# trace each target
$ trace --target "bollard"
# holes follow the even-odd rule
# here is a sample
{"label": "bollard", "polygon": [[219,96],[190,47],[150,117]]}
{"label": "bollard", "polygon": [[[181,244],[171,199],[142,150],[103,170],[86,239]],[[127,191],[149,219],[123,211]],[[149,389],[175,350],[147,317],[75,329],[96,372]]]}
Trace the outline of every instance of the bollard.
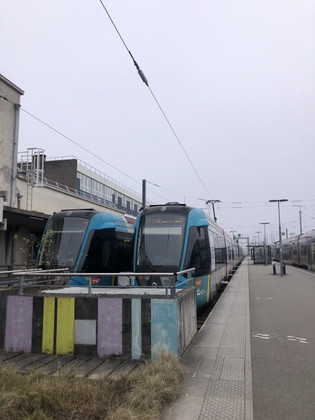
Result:
{"label": "bollard", "polygon": [[287,265],[283,264],[283,275],[286,275],[286,266]]}
{"label": "bollard", "polygon": [[273,265],[273,274],[276,275],[276,264],[275,263],[271,264]]}

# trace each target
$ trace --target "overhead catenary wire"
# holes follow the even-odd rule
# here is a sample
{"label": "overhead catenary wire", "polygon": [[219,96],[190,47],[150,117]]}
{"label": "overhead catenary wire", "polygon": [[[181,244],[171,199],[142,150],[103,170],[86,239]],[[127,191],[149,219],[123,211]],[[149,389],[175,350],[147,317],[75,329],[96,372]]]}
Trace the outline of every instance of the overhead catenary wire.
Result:
{"label": "overhead catenary wire", "polygon": [[122,42],[124,46],[131,58],[137,70],[140,77],[144,83],[148,88],[153,98],[176,139],[181,148],[192,167],[198,178],[201,183],[211,199],[211,195],[207,187],[196,168],[192,160],[186,151],[181,141],[174,128],[162,107],[156,96],[149,85],[148,81],[140,67],[133,56],[126,43],[124,39],[113,20],[104,3],[102,0],[99,0],[104,10]]}
{"label": "overhead catenary wire", "polygon": [[[95,157],[99,159],[103,162],[140,185],[140,182],[134,179],[128,175],[124,173],[114,166],[110,164],[100,157],[96,155],[92,152],[74,140],[53,127],[23,108],[18,104],[16,104],[10,100],[0,93],[0,98],[10,103],[15,106],[19,106],[21,110],[39,122],[59,135],[73,143]],[[225,204],[240,204],[243,206],[240,208],[263,208],[270,205],[265,201],[239,201],[237,202],[225,202]],[[310,214],[314,214],[315,206],[314,204],[308,204],[308,210],[304,211],[304,216],[310,219],[313,219]],[[291,228],[296,225],[297,227],[298,221],[295,219],[284,222],[283,225],[291,225]],[[314,202],[315,198],[304,198],[298,201],[302,202]],[[231,227],[221,213],[223,219],[226,223],[220,221],[220,225],[225,228],[224,226]],[[148,183],[160,188],[170,191],[172,190],[149,181]],[[204,201],[206,200],[203,198],[199,198],[190,196],[186,196],[188,197]],[[166,199],[159,194],[154,191],[150,189],[151,192],[162,198]],[[270,224],[270,229],[274,229],[278,227],[277,225]],[[262,204],[260,205],[253,206],[251,205],[243,205],[245,204]],[[310,229],[313,225],[309,226],[305,227],[306,229]],[[290,207],[293,205],[287,205],[286,207]],[[222,209],[229,208],[224,206]],[[234,226],[234,227],[239,228],[239,226]],[[6,154],[0,153],[4,156]],[[177,194],[185,195],[181,193]],[[291,202],[295,202],[294,200]]]}
{"label": "overhead catenary wire", "polygon": [[21,110],[39,122],[58,134],[71,142],[94,157],[98,159],[104,163],[117,171],[121,174],[127,177],[138,184],[142,184],[138,181],[129,175],[125,173],[116,167],[109,163],[99,156],[85,147],[81,145],[77,142],[71,138],[61,132],[45,122],[21,107]]}
{"label": "overhead catenary wire", "polygon": [[[28,115],[46,127],[77,146],[91,155],[101,161],[107,165],[133,181],[139,185],[142,185],[142,183],[122,171],[113,165],[109,163],[102,158],[83,146],[72,138],[66,135],[59,130],[55,128],[50,124],[49,124],[25,109],[22,106],[11,101],[0,93],[0,98],[10,103],[15,106],[18,105],[21,110]],[[147,188],[150,192],[163,199],[167,202],[167,198],[166,198],[155,191],[149,188]],[[174,191],[158,185],[154,183],[147,181],[148,183],[153,185],[153,186],[168,190],[174,192]],[[177,194],[185,196],[184,194],[178,193]],[[191,198],[196,198],[194,197],[188,196]],[[4,153],[0,153],[3,155],[4,157]]]}
{"label": "overhead catenary wire", "polygon": [[[129,175],[125,173],[113,165],[109,163],[102,158],[91,151],[76,141],[55,128],[50,124],[49,124],[33,114],[25,109],[19,104],[13,102],[0,93],[0,98],[10,103],[15,106],[19,106],[22,111],[49,129],[71,142],[94,157],[101,161],[113,169],[117,171],[139,185],[143,183],[135,179]],[[151,189],[147,189],[154,194],[165,199],[165,198],[160,195]],[[6,155],[1,151],[2,156],[11,157]]]}

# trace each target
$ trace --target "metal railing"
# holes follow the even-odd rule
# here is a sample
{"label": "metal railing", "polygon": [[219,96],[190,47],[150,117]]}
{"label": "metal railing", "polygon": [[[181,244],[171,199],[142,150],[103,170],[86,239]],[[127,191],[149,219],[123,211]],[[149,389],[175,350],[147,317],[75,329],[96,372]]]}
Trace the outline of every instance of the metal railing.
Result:
{"label": "metal railing", "polygon": [[[8,277],[0,277],[0,287],[14,287],[19,286],[19,294],[23,296],[23,290],[25,285],[30,286],[38,285],[35,283],[38,281],[38,277],[46,275],[46,271],[41,269],[20,269],[16,270],[0,271],[0,276],[4,275]],[[60,272],[64,276],[69,269],[65,268],[63,269],[57,269],[47,270],[51,276],[56,276]],[[25,277],[29,279],[26,284]],[[61,279],[59,277],[56,281]]]}
{"label": "metal railing", "polygon": [[[25,287],[45,287],[62,289],[62,288],[70,286],[67,281],[66,284],[60,284],[60,281],[64,281],[68,278],[75,277],[85,277],[89,284],[86,287],[81,285],[78,287],[87,288],[87,293],[90,297],[92,294],[92,290],[103,289],[128,289],[132,288],[137,289],[160,289],[165,291],[165,297],[175,298],[176,294],[176,289],[180,288],[188,283],[192,281],[192,275],[195,270],[195,268],[188,269],[173,273],[169,272],[165,273],[150,272],[146,273],[127,272],[113,273],[71,273],[67,271],[69,269],[43,270],[38,270],[34,269],[30,270],[19,270],[10,272],[11,276],[16,278],[15,280],[11,280],[8,282],[13,287],[18,287],[18,294],[23,296]],[[130,284],[126,286],[119,285],[115,286],[92,285],[92,280],[95,276],[100,277],[106,276],[119,278],[120,277],[128,277]],[[135,286],[136,277],[143,277],[147,276],[168,278],[168,284],[160,286]],[[178,283],[179,277],[187,274],[187,279]]]}

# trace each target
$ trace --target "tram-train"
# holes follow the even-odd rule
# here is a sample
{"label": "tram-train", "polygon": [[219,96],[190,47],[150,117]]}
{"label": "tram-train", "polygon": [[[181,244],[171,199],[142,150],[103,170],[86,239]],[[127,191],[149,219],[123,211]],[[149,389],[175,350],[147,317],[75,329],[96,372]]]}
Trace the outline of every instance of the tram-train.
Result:
{"label": "tram-train", "polygon": [[[125,217],[97,211],[92,209],[66,210],[53,214],[48,221],[44,233],[39,253],[37,266],[46,269],[67,268],[74,273],[93,273],[92,286],[109,286],[117,284],[118,276],[100,276],[96,273],[121,273],[125,272],[144,273],[174,273],[190,268],[196,268],[192,278],[187,282],[187,275],[179,276],[176,287],[181,288],[185,285],[196,284],[197,307],[204,306],[216,293],[222,281],[227,279],[232,271],[241,261],[243,257],[242,248],[201,210],[176,203],[168,203],[164,205],[150,206],[140,211],[134,225],[129,224]],[[134,277],[135,286],[163,286],[168,285],[166,276],[157,277],[147,275]],[[85,277],[71,276],[70,285],[86,286],[89,282]]]}
{"label": "tram-train", "polygon": [[[133,267],[135,273],[166,272],[177,272],[191,268],[195,268],[191,284],[196,285],[197,307],[203,307],[217,291],[222,281],[226,279],[236,266],[240,264],[243,257],[242,248],[211,219],[207,217],[203,210],[189,207],[183,204],[175,203],[166,203],[168,204],[150,206],[139,212],[135,225]],[[137,277],[137,281],[140,286],[145,286],[154,284],[164,286],[167,282],[167,278],[146,275]],[[187,275],[181,275],[176,283],[178,288],[181,282],[187,281]]]}
{"label": "tram-train", "polygon": [[[68,268],[72,273],[93,273],[97,274],[92,278],[92,284],[107,286],[115,284],[116,279],[110,276],[98,276],[97,273],[113,273],[132,270],[132,261],[133,227],[123,216],[97,211],[93,209],[82,209],[78,210],[65,210],[53,214],[47,222],[38,256],[37,266],[46,269]],[[88,285],[88,280],[84,277],[75,276],[70,279],[70,285]]]}
{"label": "tram-train", "polygon": [[[289,264],[303,268],[315,271],[315,229],[303,234],[300,234],[290,238],[282,240],[282,255],[283,263]],[[279,241],[272,247],[272,255],[273,259],[279,261],[280,257]]]}

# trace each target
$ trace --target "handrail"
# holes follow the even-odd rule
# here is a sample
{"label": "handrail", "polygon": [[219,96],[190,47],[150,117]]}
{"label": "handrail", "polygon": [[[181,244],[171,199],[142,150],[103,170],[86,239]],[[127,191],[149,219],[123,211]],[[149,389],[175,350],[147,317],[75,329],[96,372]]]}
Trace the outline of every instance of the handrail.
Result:
{"label": "handrail", "polygon": [[[59,277],[85,277],[88,281],[88,294],[92,295],[92,278],[96,276],[123,277],[131,277],[130,285],[126,286],[115,286],[115,288],[127,288],[134,287],[134,281],[135,277],[139,276],[162,277],[169,277],[172,284],[163,286],[144,286],[146,287],[137,286],[137,290],[139,288],[165,289],[167,296],[175,297],[177,287],[187,283],[187,282],[191,281],[192,275],[196,268],[192,268],[176,272],[160,272],[147,273],[143,272],[139,273],[135,272],[123,272],[115,273],[111,272],[107,273],[77,273],[63,272],[69,269],[60,269],[48,270],[34,269],[26,271],[19,270],[12,273],[13,277],[19,278],[19,295],[23,295],[23,290],[25,285],[24,280],[25,277],[34,277],[34,275],[38,277],[54,277],[58,273],[60,273]],[[176,282],[182,274],[188,274],[187,280],[179,282],[181,283],[176,286]],[[112,286],[103,286],[93,285],[93,289],[102,288],[112,288]],[[60,285],[53,285],[56,287],[60,288]],[[37,286],[41,286],[41,284],[37,284]],[[57,281],[61,280],[58,277]]]}
{"label": "handrail", "polygon": [[[31,273],[29,274],[34,274],[34,272],[39,273],[43,272],[44,270],[38,268],[35,268],[31,269],[20,269],[16,270],[2,271],[0,269],[0,275],[5,274],[12,274],[21,275],[21,273],[25,273],[26,274]],[[57,269],[47,270],[52,273],[55,272],[55,273],[58,272],[69,271],[69,269],[67,268],[58,268],[60,269]]]}

